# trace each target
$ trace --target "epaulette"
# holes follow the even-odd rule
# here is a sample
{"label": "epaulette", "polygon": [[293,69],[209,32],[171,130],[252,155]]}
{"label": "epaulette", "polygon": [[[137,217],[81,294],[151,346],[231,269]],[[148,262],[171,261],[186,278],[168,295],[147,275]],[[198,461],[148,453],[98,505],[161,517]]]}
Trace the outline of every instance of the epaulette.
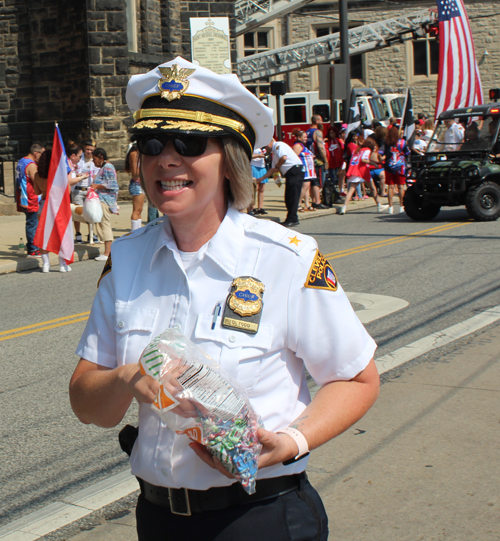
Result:
{"label": "epaulette", "polygon": [[[140,228],[125,234],[118,238],[113,241],[114,243],[123,241],[128,239],[132,239],[140,236],[145,234],[153,228],[158,225],[162,224],[164,217],[162,216]],[[104,267],[101,275],[98,281],[97,286],[98,288],[100,283],[104,276],[110,273],[112,269],[112,265],[111,254],[107,260]]]}
{"label": "epaulette", "polygon": [[137,237],[146,234],[153,228],[157,226],[162,224],[165,218],[166,217],[162,216],[149,223],[133,231],[131,231],[123,235],[113,242],[116,242]]}
{"label": "epaulette", "polygon": [[[285,247],[297,254],[300,256],[306,247],[311,248],[315,242],[312,238],[295,231],[286,228],[276,223],[269,220],[245,219],[243,224],[246,232],[251,235],[256,235],[264,237],[277,244]],[[310,249],[304,252],[310,253]]]}

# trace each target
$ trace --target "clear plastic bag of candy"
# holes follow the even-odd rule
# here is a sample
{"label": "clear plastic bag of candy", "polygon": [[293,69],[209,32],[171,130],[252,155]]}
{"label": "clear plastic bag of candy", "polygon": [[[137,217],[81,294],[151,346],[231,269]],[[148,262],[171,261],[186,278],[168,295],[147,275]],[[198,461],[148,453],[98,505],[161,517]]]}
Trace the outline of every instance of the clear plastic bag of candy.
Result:
{"label": "clear plastic bag of candy", "polygon": [[185,434],[191,439],[204,445],[241,484],[245,491],[250,494],[254,493],[258,466],[258,460],[262,447],[257,436],[257,429],[263,426],[259,416],[254,411],[244,390],[228,376],[224,373],[223,369],[198,346],[185,337],[177,327],[166,330],[151,341],[144,351],[139,361],[141,372],[152,376],[160,382],[160,389],[152,407],[170,428],[178,434]]}

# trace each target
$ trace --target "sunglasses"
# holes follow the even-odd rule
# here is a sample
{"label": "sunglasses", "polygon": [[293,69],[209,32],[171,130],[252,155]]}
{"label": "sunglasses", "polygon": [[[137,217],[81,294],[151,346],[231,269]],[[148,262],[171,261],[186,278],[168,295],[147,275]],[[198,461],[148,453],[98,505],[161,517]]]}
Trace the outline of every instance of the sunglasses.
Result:
{"label": "sunglasses", "polygon": [[203,155],[206,150],[208,138],[202,136],[179,134],[175,135],[151,134],[150,136],[137,137],[137,145],[141,154],[148,156],[156,156],[160,155],[168,142],[171,141],[176,152],[183,157],[194,157]]}

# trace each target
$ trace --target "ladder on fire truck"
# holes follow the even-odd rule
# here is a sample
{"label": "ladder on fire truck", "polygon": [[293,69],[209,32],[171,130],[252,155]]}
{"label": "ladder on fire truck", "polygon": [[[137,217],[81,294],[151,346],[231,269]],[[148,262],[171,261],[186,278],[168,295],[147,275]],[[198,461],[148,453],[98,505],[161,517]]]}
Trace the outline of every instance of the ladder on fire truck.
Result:
{"label": "ladder on fire truck", "polygon": [[[237,59],[237,75],[243,83],[292,71],[334,61],[340,59],[340,36],[338,32],[326,36],[294,44],[277,49]],[[363,53],[390,46],[393,42],[401,41],[404,35],[408,33],[424,36],[426,27],[437,22],[437,14],[433,11],[427,9],[414,12],[374,23],[353,28],[348,31],[350,56]],[[273,10],[267,16],[271,17]]]}
{"label": "ladder on fire truck", "polygon": [[287,14],[296,11],[314,0],[279,0],[275,2],[272,0],[263,0],[259,1],[251,0],[237,0],[235,4],[235,14],[237,22],[235,32],[237,36],[254,29],[274,19],[283,17]]}

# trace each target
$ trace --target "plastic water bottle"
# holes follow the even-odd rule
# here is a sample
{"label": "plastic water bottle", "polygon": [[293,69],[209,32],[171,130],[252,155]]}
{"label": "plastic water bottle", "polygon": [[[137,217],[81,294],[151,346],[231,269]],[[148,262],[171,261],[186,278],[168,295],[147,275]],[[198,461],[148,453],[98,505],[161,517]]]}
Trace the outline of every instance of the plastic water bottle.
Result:
{"label": "plastic water bottle", "polygon": [[23,255],[25,252],[25,246],[23,240],[23,238],[20,238],[19,244],[18,247],[18,254]]}

